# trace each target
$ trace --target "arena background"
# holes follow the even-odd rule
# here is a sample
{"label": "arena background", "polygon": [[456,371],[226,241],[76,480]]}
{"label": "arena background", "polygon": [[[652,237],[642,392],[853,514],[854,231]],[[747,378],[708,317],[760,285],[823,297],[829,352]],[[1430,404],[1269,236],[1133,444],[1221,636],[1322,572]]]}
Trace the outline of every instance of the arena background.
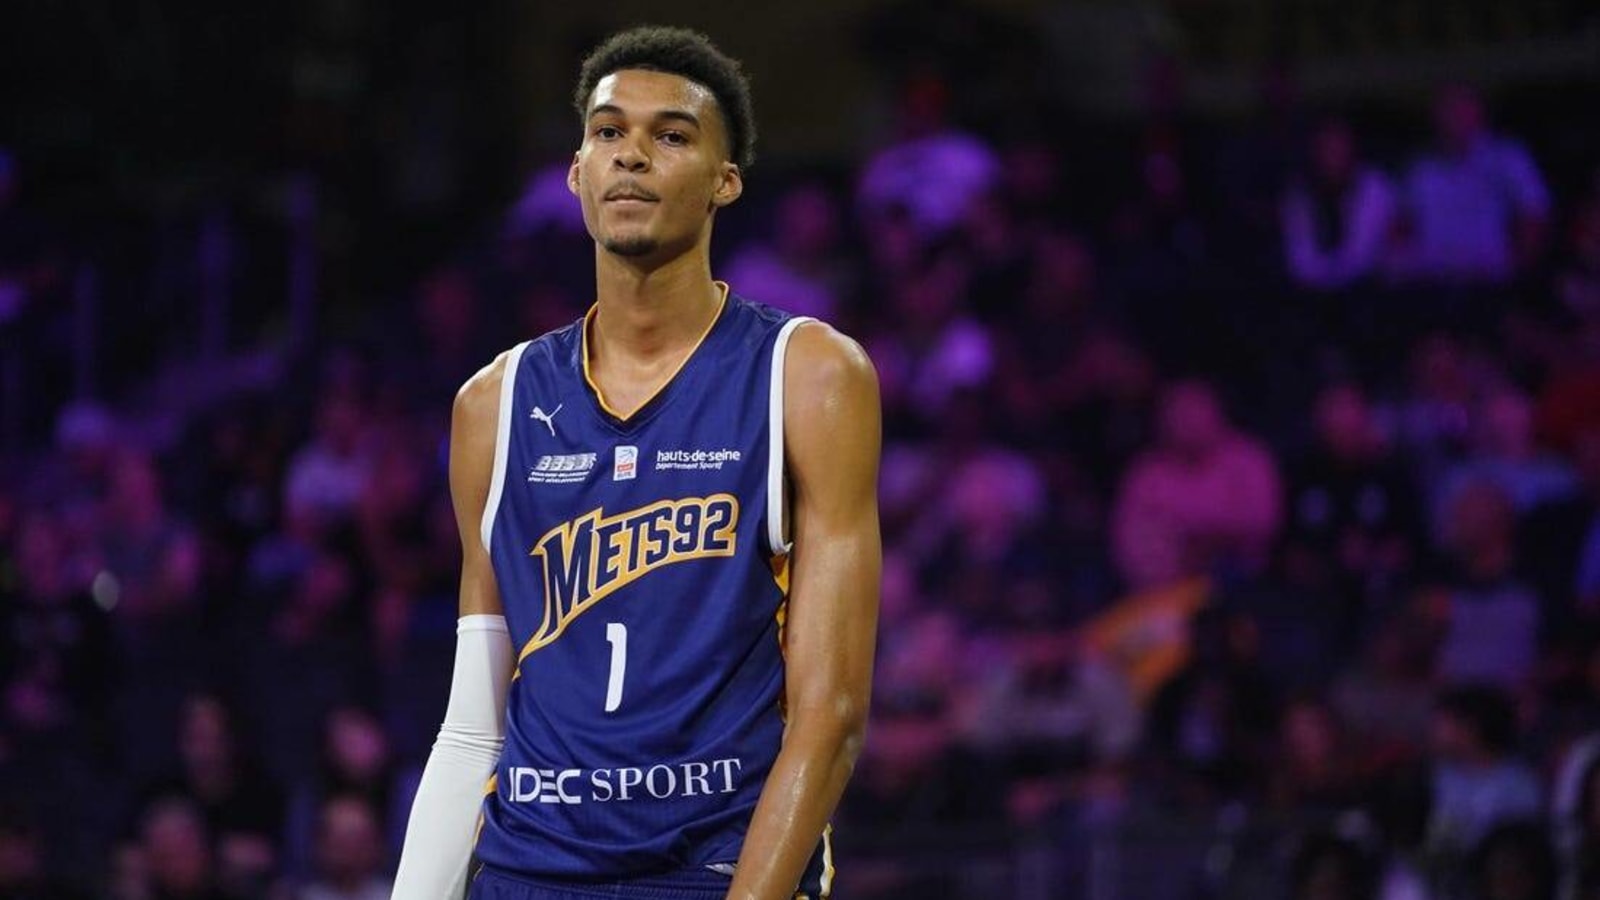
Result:
{"label": "arena background", "polygon": [[743,294],[827,318],[865,342],[881,372],[886,412],[884,605],[872,733],[836,826],[839,898],[1535,898],[1600,896],[1600,105],[1600,13],[1578,0],[1251,0],[723,4],[302,1],[270,4],[22,0],[0,13],[0,897],[385,898],[412,791],[444,706],[453,640],[457,547],[442,467],[453,390],[499,349],[580,315],[592,295],[590,248],[558,176],[579,137],[568,95],[581,54],[615,27],[659,20],[705,29],[753,75],[761,137],[745,197],[717,221],[716,272]]}

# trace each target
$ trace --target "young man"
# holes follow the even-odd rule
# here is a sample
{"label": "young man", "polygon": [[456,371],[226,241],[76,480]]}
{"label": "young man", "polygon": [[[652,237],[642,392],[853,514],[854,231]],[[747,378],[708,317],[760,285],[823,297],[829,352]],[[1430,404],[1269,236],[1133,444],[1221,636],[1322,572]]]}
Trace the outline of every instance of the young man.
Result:
{"label": "young man", "polygon": [[604,896],[673,900],[826,898],[833,875],[827,824],[860,750],[869,699],[881,560],[875,486],[881,436],[876,374],[859,346],[830,328],[745,300],[711,278],[708,252],[715,212],[739,199],[754,140],[748,89],[737,65],[692,31],[644,27],[611,37],[584,62],[576,99],[586,132],[567,179],[596,243],[597,302],[581,321],[505,352],[463,386],[452,411],[451,487],[464,549],[457,659],[450,703],[414,805],[394,897],[413,900],[459,897],[473,853],[482,864],[468,896],[533,900]]}

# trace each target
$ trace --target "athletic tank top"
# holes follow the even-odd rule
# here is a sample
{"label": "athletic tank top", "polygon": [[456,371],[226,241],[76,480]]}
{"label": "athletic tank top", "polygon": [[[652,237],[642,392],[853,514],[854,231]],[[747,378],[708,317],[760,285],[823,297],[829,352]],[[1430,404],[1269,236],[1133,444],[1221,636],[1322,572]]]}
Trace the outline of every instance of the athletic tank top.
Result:
{"label": "athletic tank top", "polygon": [[[518,661],[508,694],[505,749],[486,793],[476,855],[491,866],[539,877],[576,880],[619,879],[692,868],[730,871],[782,739],[784,664],[780,645],[789,570],[784,529],[783,358],[789,335],[804,320],[727,293],[712,325],[669,382],[626,420],[606,405],[588,379],[586,335],[590,317],[512,349],[506,359],[491,488],[481,524]],[[831,846],[825,833],[798,888],[805,898],[827,897],[832,879]]]}

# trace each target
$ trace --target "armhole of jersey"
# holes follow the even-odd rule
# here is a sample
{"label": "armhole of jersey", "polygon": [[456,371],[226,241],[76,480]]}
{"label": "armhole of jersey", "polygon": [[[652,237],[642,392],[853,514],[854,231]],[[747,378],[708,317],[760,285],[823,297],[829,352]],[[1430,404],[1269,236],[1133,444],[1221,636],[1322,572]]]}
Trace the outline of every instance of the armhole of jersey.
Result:
{"label": "armhole of jersey", "polygon": [[520,365],[520,360],[529,342],[525,342],[517,345],[508,352],[502,374],[499,411],[495,448],[490,486],[483,513],[481,525],[481,539],[486,552],[490,552],[491,538],[502,494],[508,460],[510,431],[516,375]]}
{"label": "armhole of jersey", "polygon": [[767,475],[767,528],[768,544],[774,557],[787,555],[792,546],[785,533],[784,522],[786,492],[784,438],[784,384],[787,344],[795,329],[802,324],[816,320],[809,317],[795,317],[782,326],[775,340],[771,355],[771,371],[769,381],[769,453]]}

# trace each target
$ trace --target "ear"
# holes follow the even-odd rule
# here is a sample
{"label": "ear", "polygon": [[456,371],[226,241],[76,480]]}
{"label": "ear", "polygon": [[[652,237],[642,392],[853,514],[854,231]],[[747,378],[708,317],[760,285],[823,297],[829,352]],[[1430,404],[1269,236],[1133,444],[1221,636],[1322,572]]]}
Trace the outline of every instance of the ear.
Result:
{"label": "ear", "polygon": [[580,153],[575,151],[573,157],[567,176],[567,185],[571,194],[578,195],[580,186]]}
{"label": "ear", "polygon": [[719,181],[712,198],[712,205],[716,208],[726,207],[738,199],[742,194],[743,187],[742,174],[738,166],[730,162],[725,162],[723,166]]}

